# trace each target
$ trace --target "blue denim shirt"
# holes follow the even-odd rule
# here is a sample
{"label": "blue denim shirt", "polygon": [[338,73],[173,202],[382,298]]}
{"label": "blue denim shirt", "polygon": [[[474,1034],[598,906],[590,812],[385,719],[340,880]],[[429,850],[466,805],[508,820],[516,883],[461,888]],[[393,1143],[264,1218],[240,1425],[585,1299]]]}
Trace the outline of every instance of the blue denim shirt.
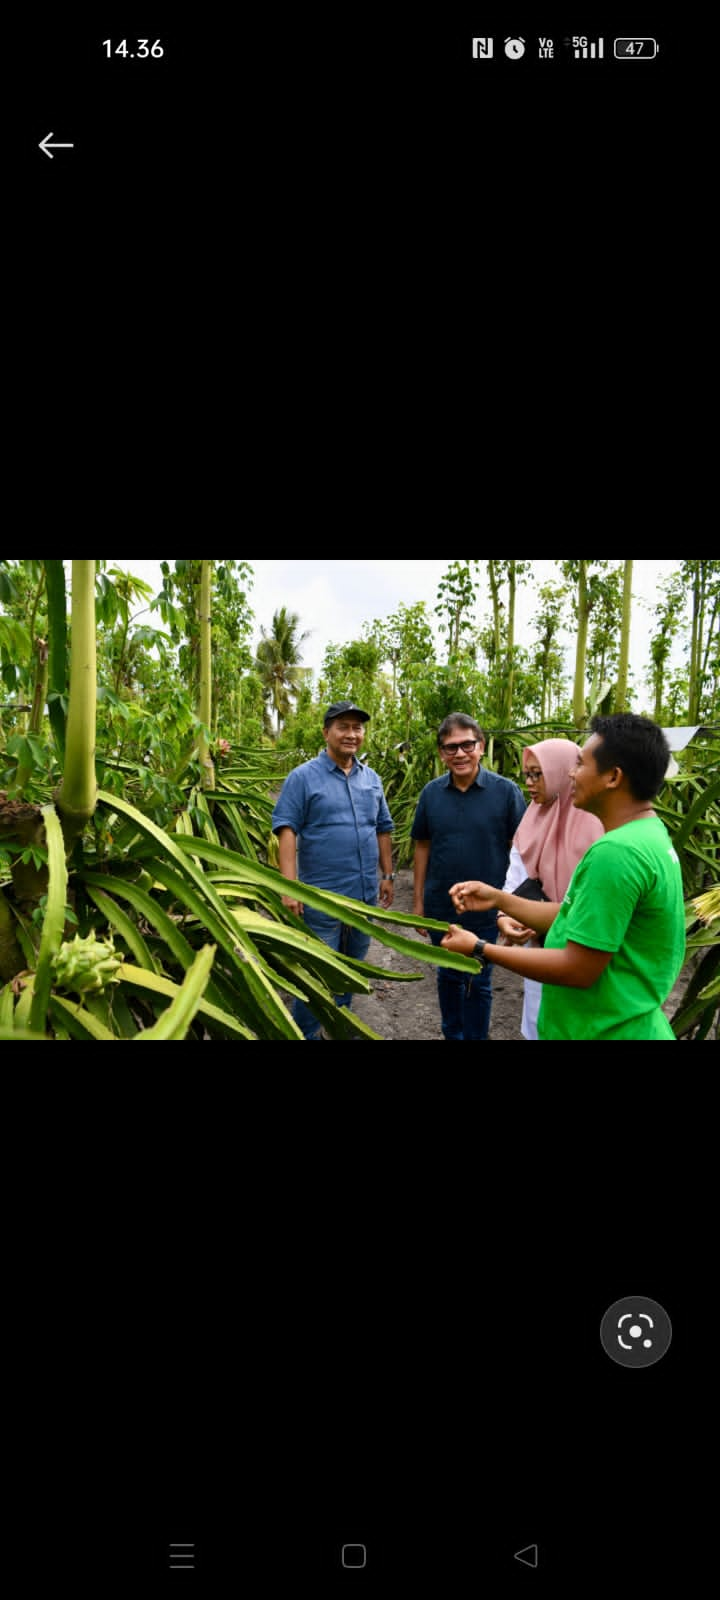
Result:
{"label": "blue denim shirt", "polygon": [[467,912],[458,916],[447,891],[455,882],[476,879],[500,888],[504,884],[512,840],[527,808],[522,792],[516,783],[480,766],[474,783],[465,792],[454,785],[449,773],[432,780],[421,791],[411,831],[412,839],[431,842],[424,892],[424,911],[426,916],[458,923],[483,935],[496,925],[496,912]]}
{"label": "blue denim shirt", "polygon": [[320,755],[292,770],[286,778],[272,814],[273,832],[288,825],[297,835],[297,877],[302,882],[373,904],[377,903],[379,851],[376,834],[391,832],[394,827],[379,775],[355,758],[347,775],[324,750]]}

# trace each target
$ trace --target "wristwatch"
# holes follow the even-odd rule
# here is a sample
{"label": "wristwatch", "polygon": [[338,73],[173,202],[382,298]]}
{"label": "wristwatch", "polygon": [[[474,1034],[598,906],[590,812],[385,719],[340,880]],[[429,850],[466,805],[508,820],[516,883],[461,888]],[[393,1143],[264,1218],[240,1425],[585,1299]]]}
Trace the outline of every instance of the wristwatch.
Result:
{"label": "wristwatch", "polygon": [[390,872],[388,873],[382,873],[380,881],[384,881],[388,880],[394,882],[396,877],[396,872]]}
{"label": "wristwatch", "polygon": [[472,957],[482,962],[484,958],[484,952],[487,941],[477,940],[471,953]]}

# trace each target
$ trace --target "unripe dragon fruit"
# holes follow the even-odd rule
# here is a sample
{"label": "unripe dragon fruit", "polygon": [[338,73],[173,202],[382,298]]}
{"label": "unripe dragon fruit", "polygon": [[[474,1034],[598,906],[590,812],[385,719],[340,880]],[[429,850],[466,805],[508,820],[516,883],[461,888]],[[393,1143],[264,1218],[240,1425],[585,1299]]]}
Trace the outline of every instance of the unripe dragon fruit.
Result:
{"label": "unripe dragon fruit", "polygon": [[92,929],[86,938],[81,938],[79,934],[71,941],[64,941],[52,963],[54,973],[53,984],[57,989],[80,993],[102,991],[108,984],[120,982],[117,972],[123,961],[116,955],[111,937],[104,941],[96,939],[95,933]]}

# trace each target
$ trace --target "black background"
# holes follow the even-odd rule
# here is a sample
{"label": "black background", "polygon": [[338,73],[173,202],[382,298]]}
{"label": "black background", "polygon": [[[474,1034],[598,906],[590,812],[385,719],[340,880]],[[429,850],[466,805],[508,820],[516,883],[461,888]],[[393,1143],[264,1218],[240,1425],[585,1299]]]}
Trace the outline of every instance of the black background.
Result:
{"label": "black background", "polygon": [[[657,61],[619,64],[612,58],[612,37],[628,28],[627,9],[616,20],[534,9],[529,21],[520,8],[453,7],[447,19],[391,19],[366,7],[362,19],[316,21],[275,10],[263,20],[224,17],[211,9],[191,20],[154,4],[143,7],[76,7],[68,20],[55,8],[41,7],[32,28],[16,42],[14,70],[21,89],[19,131],[23,171],[42,205],[51,206],[60,195],[97,213],[122,215],[128,228],[179,207],[200,205],[203,198],[235,206],[237,223],[256,208],[315,221],[351,201],[358,224],[374,199],[384,208],[432,195],[437,181],[471,208],[472,195],[490,212],[496,198],[531,191],[552,214],[552,196],[560,191],[569,206],[581,199],[571,186],[584,167],[587,187],[599,180],[598,157],[618,204],[638,208],[655,184],[677,131],[680,91],[691,47],[682,31],[660,26],[656,11],[632,12],[639,33],[656,34],[661,45]],[[603,32],[605,61],[568,62],[561,39],[575,31]],[[161,39],[163,59],[119,58],[113,49],[124,38],[132,52],[139,38]],[[478,32],[495,36],[495,58],[491,63],[472,60],[471,39]],[[529,46],[522,62],[506,61],[502,39],[520,33]],[[539,33],[552,34],[557,49],[554,61],[538,61],[533,45]],[[75,146],[48,159],[37,147],[49,132]],[[109,60],[101,42],[108,37],[114,46]]]}
{"label": "black background", "polygon": [[[496,1592],[568,1593],[605,1580],[620,1594],[687,1576],[704,1553],[698,1418],[707,1367],[703,1142],[694,1117],[636,1048],[610,1068],[584,1051],[553,1074],[545,1058],[536,1076],[515,1051],[477,1073],[431,1073],[416,1046],[373,1068],[332,1059],[309,1079],[267,1046],[254,1064],[191,1061],[185,1051],[140,1079],[129,1061],[113,1081],[55,1084],[28,1128],[27,1184],[40,1202],[36,1224],[7,1259],[14,1307],[9,1365],[16,1379],[11,1516],[14,1540],[38,1578],[63,1575],[77,1593],[200,1583],[208,1593],[265,1589],[280,1580],[335,1593],[354,1581],[372,1593],[409,1584],[484,1585]],[[599,1323],[610,1302],[628,1293],[646,1293],[666,1307],[674,1327],[670,1351],[656,1365],[635,1374],[610,1361],[599,1344]],[[194,1578],[169,1571],[169,1544],[190,1541],[197,1547]],[[340,1547],[360,1541],[368,1548],[363,1573],[342,1571]],[[516,1562],[514,1551],[539,1545],[537,1571]],[[641,1071],[654,1076],[649,1098],[629,1081]]]}
{"label": "black background", "polygon": [[[75,8],[72,21],[42,7],[12,56],[18,97],[27,337],[36,336],[52,391],[65,393],[70,373],[83,409],[55,400],[42,448],[48,455],[69,437],[76,483],[81,459],[100,471],[118,505],[162,515],[164,505],[193,507],[236,494],[239,449],[252,465],[249,498],[288,515],[287,499],[313,505],[315,527],[335,530],[339,511],[363,528],[381,506],[394,523],[477,514],[467,495],[547,493],[574,527],[583,497],[606,514],[645,515],[660,476],[664,506],[673,500],[672,373],[692,343],[698,301],[673,288],[687,245],[694,179],[683,146],[683,94],[695,57],[687,30],[660,24],[652,7],[632,11],[635,30],[661,42],[656,62],[616,63],[611,38],[628,32],[628,17],[474,7],[427,19],[366,7],[362,16],[307,17],[281,8],[239,19],[210,10],[188,17],[155,6]],[[510,33],[555,38],[558,60],[507,62],[501,40]],[[604,35],[605,61],[564,61],[560,39],[576,31]],[[160,61],[106,57],[102,40],[161,39],[165,53]],[[497,41],[492,63],[472,60],[471,37],[491,33]],[[49,160],[37,146],[49,132],[75,144]],[[38,371],[28,366],[29,410],[38,406]],[[58,469],[58,495],[69,493],[67,454]]]}

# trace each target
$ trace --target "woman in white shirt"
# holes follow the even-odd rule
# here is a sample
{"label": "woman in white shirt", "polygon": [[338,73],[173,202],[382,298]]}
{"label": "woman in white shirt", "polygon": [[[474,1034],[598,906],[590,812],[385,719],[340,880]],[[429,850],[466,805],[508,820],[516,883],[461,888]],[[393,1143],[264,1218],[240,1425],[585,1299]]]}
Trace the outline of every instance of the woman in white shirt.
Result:
{"label": "woman in white shirt", "polygon": [[[579,747],[568,739],[551,738],[523,750],[523,775],[530,793],[530,804],[512,842],[508,868],[503,890],[516,893],[527,879],[538,880],[544,897],[553,902],[562,902],[576,865],[589,847],[603,832],[602,824],[591,814],[574,809],[570,778],[580,754]],[[526,1039],[537,1040],[537,1019],[543,985],[525,977],[521,1032]],[[498,943],[536,945],[538,941],[534,931],[500,912],[497,919],[499,934]],[[536,895],[525,894],[526,898],[540,898],[539,889]]]}

